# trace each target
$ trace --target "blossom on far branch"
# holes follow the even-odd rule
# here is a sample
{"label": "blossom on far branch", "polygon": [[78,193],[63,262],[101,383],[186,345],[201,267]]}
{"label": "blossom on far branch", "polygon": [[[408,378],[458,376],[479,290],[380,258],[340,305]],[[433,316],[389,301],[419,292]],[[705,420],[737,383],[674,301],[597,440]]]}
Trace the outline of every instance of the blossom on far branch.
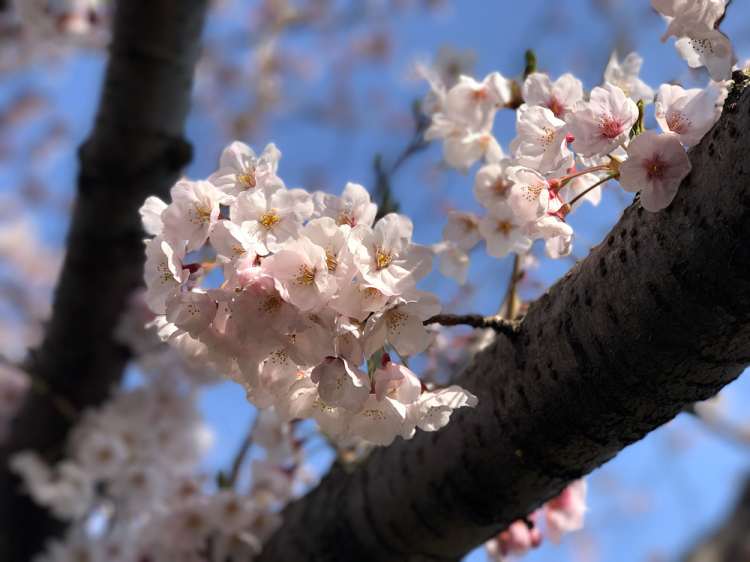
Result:
{"label": "blossom on far branch", "polygon": [[581,479],[571,483],[559,495],[545,503],[541,509],[536,510],[525,518],[514,522],[507,529],[491,540],[484,544],[488,557],[495,562],[503,562],[508,554],[517,557],[523,557],[531,550],[537,548],[542,544],[544,537],[539,526],[540,515],[543,515],[547,537],[555,544],[560,544],[565,533],[583,529],[587,486],[585,480]]}

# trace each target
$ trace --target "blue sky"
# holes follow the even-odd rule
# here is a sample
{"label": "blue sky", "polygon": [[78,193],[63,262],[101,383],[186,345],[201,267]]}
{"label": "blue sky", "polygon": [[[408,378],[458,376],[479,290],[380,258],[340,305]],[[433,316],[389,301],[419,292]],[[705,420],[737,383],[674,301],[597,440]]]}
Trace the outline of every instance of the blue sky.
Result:
{"label": "blue sky", "polygon": [[[688,76],[686,65],[675,55],[673,39],[661,44],[659,38],[665,26],[646,0],[592,0],[504,2],[497,0],[454,0],[433,15],[414,9],[379,21],[365,20],[336,35],[340,48],[328,46],[311,81],[291,80],[284,90],[290,104],[268,113],[265,126],[246,140],[258,151],[271,141],[283,152],[279,174],[289,187],[303,187],[313,174],[323,178],[323,187],[338,193],[349,180],[369,187],[374,183],[373,162],[376,153],[391,162],[409,142],[408,118],[410,103],[426,94],[426,84],[406,80],[410,63],[417,59],[428,60],[444,43],[478,52],[477,76],[496,70],[511,78],[523,71],[523,53],[530,47],[536,52],[540,68],[555,77],[570,71],[589,89],[597,85],[613,47],[620,43],[622,56],[635,49],[645,60],[641,77],[653,87],[679,78],[688,86],[704,85],[706,75]],[[675,560],[728,510],[750,465],[750,451],[715,437],[697,421],[684,415],[626,450],[591,476],[587,531],[568,537],[560,548],[547,545],[528,556],[529,562],[551,561],[668,562]],[[86,137],[93,119],[105,61],[102,53],[83,53],[55,62],[40,62],[5,77],[0,87],[0,108],[6,107],[19,92],[40,90],[49,92],[52,109],[43,115],[58,115],[70,130],[70,142],[41,164],[28,157],[33,147],[52,124],[43,117],[12,130],[13,158],[0,165],[0,195],[11,193],[25,176],[43,181],[63,200],[72,196],[76,174],[75,147]],[[470,194],[475,168],[464,178],[452,170],[433,174],[442,154],[437,144],[406,163],[393,180],[394,194],[415,225],[414,240],[425,245],[440,241],[445,208],[478,209]],[[331,98],[336,82],[330,62],[346,55],[345,45],[375,28],[384,28],[393,42],[388,63],[358,63],[349,86],[358,117],[356,125],[336,127],[300,116],[299,107]],[[631,198],[615,185],[605,191],[602,204],[595,209],[586,203],[571,221],[576,230],[573,257],[553,262],[535,247],[541,266],[534,274],[540,285],[523,287],[522,297],[533,299],[603,238]],[[253,414],[241,388],[230,383],[207,389],[200,404],[217,437],[205,464],[208,469],[227,468]],[[482,248],[475,252],[469,279],[476,291],[455,311],[494,314],[501,301],[512,262],[487,259]],[[216,122],[207,112],[192,112],[186,133],[195,146],[195,160],[186,171],[188,176],[201,179],[214,170],[221,149],[232,140],[225,134],[226,123]],[[750,35],[743,33],[750,23],[750,9],[746,3],[735,2],[721,27],[733,41],[740,60],[750,56]],[[750,380],[741,379],[726,390],[726,412],[739,422],[747,422]],[[45,208],[37,213],[38,227],[52,246],[61,244],[68,220],[55,209]],[[298,31],[283,40],[290,53],[317,53],[325,42],[318,33]],[[227,10],[213,17],[207,32],[210,38],[244,30],[244,19]],[[434,273],[421,285],[449,302],[458,289],[454,282]],[[514,135],[514,112],[499,113],[495,132],[504,148]],[[230,104],[243,105],[242,94],[231,97]],[[484,560],[479,552],[469,560]]]}

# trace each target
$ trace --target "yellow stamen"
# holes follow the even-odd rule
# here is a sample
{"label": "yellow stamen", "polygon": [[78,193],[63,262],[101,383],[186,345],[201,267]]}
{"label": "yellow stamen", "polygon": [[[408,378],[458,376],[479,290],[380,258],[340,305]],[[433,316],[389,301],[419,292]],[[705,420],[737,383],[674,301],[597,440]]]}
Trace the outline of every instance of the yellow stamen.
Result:
{"label": "yellow stamen", "polygon": [[255,167],[251,165],[247,168],[245,168],[236,174],[236,179],[243,184],[244,184],[246,189],[256,187]]}
{"label": "yellow stamen", "polygon": [[299,274],[294,276],[295,280],[296,278],[295,284],[299,284],[307,286],[311,285],[315,280],[315,270],[311,270],[308,266],[303,264],[299,268]]}
{"label": "yellow stamen", "polygon": [[501,232],[504,236],[508,237],[511,232],[519,227],[507,221],[502,221],[504,222],[499,222],[497,228],[497,232]]}
{"label": "yellow stamen", "polygon": [[389,247],[387,250],[378,243],[375,248],[376,252],[376,262],[377,270],[380,270],[388,266],[394,257],[393,249]]}
{"label": "yellow stamen", "polygon": [[273,207],[268,213],[262,215],[261,219],[261,223],[269,230],[273,227],[279,224],[280,220],[280,216],[278,212],[277,213]]}
{"label": "yellow stamen", "polygon": [[329,250],[326,250],[326,262],[328,270],[331,271],[335,270],[337,268],[338,262],[336,258],[333,253]]}
{"label": "yellow stamen", "polygon": [[354,227],[354,223],[353,219],[346,209],[342,209],[339,214],[336,218],[336,224],[339,226],[348,225]]}

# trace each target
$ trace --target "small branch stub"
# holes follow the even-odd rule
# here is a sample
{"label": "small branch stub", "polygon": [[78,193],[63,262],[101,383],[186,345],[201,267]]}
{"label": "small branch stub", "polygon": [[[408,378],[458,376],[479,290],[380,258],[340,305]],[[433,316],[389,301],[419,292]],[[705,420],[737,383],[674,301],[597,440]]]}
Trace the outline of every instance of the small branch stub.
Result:
{"label": "small branch stub", "polygon": [[477,314],[460,315],[450,314],[441,314],[432,317],[422,323],[425,325],[434,324],[439,324],[445,326],[467,325],[476,328],[493,328],[497,333],[502,333],[508,336],[514,336],[518,334],[519,330],[520,322],[511,320],[498,316],[484,317]]}

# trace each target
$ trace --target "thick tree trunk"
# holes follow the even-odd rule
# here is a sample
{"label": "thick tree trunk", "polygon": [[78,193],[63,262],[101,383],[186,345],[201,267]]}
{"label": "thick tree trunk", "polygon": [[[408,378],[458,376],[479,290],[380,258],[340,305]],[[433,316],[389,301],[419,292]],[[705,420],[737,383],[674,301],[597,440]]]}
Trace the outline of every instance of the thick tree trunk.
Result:
{"label": "thick tree trunk", "polygon": [[648,213],[635,200],[605,240],[529,308],[517,335],[501,336],[455,381],[479,396],[477,408],[457,410],[448,426],[435,433],[418,432],[414,439],[378,449],[352,471],[336,466],[317,488],[285,510],[283,526],[262,552],[261,561],[400,560],[456,560],[561,491],[565,485],[613,458],[621,450],[674,417],[688,404],[710,397],[737,377],[750,361],[750,92],[742,93],[749,79],[735,72],[736,85],[720,121],[690,154],[693,170],[682,185],[674,202],[664,212]]}
{"label": "thick tree trunk", "polygon": [[[117,5],[110,59],[94,130],[80,152],[79,188],[68,240],[68,248],[46,337],[39,350],[31,355],[30,369],[35,377],[79,410],[102,402],[120,379],[129,352],[113,340],[112,334],[128,294],[142,283],[144,250],[138,209],[148,195],[165,196],[192,155],[190,146],[183,138],[183,128],[190,105],[191,87],[208,0],[120,0]],[[60,530],[61,525],[20,491],[18,479],[7,471],[7,460],[16,450],[33,449],[53,459],[60,454],[72,422],[60,413],[46,396],[31,392],[14,424],[10,441],[0,453],[0,561],[24,562],[44,546],[44,539]]]}

